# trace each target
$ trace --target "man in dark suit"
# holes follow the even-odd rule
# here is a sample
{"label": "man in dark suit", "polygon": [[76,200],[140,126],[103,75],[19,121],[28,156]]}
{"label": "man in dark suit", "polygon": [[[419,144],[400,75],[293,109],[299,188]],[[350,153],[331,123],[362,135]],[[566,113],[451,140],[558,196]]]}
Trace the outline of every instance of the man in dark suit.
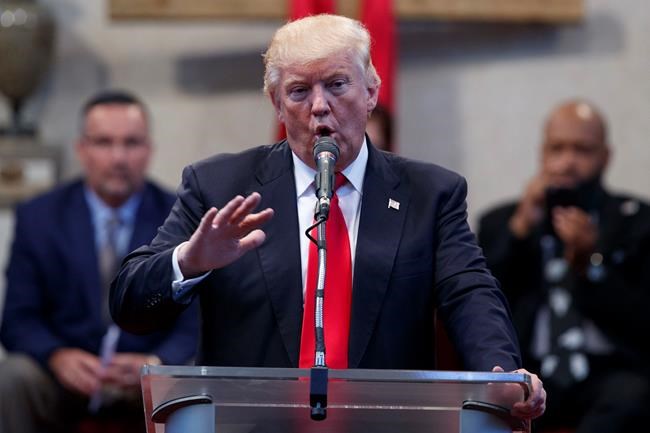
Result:
{"label": "man in dark suit", "polygon": [[72,181],[19,206],[16,211],[15,235],[7,272],[7,289],[0,337],[10,356],[0,364],[0,432],[33,432],[58,428],[69,432],[68,424],[86,412],[86,406],[95,411],[118,407],[126,400],[139,401],[139,373],[142,365],[163,363],[178,364],[187,362],[195,354],[198,326],[193,307],[151,335],[139,336],[119,331],[108,315],[108,286],[119,264],[119,257],[151,240],[173,205],[174,196],[144,178],[152,150],[147,114],[142,103],[128,93],[112,91],[96,95],[83,108],[81,135],[75,148],[84,170],[84,178]]}
{"label": "man in dark suit", "polygon": [[545,125],[539,172],[531,181],[520,199],[489,211],[480,220],[479,243],[483,247],[489,266],[501,283],[513,309],[514,321],[521,341],[525,367],[540,371],[550,397],[548,409],[539,426],[573,426],[580,432],[621,432],[634,430],[635,426],[647,424],[648,408],[650,346],[645,337],[650,329],[650,315],[646,312],[650,301],[650,206],[633,197],[612,194],[603,188],[601,178],[607,166],[610,152],[604,119],[594,106],[584,101],[573,100],[561,104],[553,110]]}
{"label": "man in dark suit", "polygon": [[[310,289],[315,283],[309,241],[303,234],[313,222],[315,201],[313,143],[324,136],[334,139],[341,151],[335,166],[344,182],[332,197],[332,217],[336,206],[345,221],[345,248],[338,250],[331,244],[328,261],[348,257],[354,272],[339,284],[352,286],[340,305],[327,302],[340,288],[331,284],[325,297],[325,320],[337,313],[350,329],[325,327],[328,365],[335,368],[433,369],[433,312],[437,307],[468,370],[517,369],[520,365],[517,342],[504,299],[486,266],[466,221],[466,183],[460,176],[437,166],[414,161],[376,150],[365,136],[367,117],[376,105],[380,82],[369,56],[369,33],[356,21],[339,16],[321,15],[294,21],[277,31],[265,56],[265,89],[287,131],[287,140],[234,155],[220,155],[186,167],[178,198],[168,220],[152,243],[128,256],[111,290],[111,310],[118,323],[135,332],[149,331],[182,311],[186,302],[199,296],[203,319],[200,363],[211,365],[293,367],[314,365],[309,350],[303,351],[314,322],[304,319],[310,311]],[[544,409],[544,389],[533,374],[533,391],[528,401],[517,404],[514,412],[523,417],[537,417]],[[343,265],[326,274],[345,275]],[[342,353],[337,351],[340,341],[344,341]]]}

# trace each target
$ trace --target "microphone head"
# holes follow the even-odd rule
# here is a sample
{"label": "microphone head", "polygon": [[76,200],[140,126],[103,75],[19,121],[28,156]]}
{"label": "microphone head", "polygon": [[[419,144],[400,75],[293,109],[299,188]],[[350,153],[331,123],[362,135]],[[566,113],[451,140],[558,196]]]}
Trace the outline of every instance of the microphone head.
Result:
{"label": "microphone head", "polygon": [[313,152],[314,160],[317,161],[319,156],[322,152],[328,152],[332,154],[334,161],[338,159],[340,152],[339,148],[335,140],[330,136],[320,136],[315,142],[313,148]]}

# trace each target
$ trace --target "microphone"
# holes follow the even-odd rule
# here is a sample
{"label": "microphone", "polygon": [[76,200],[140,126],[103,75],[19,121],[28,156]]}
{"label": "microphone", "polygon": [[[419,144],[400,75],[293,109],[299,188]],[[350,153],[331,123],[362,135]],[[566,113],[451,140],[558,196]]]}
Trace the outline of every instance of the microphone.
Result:
{"label": "microphone", "polygon": [[315,211],[315,218],[318,220],[327,220],[329,213],[331,197],[333,196],[335,166],[340,153],[339,147],[331,136],[321,136],[316,141],[313,147],[313,154],[317,169],[317,173],[315,176],[316,194],[318,201]]}

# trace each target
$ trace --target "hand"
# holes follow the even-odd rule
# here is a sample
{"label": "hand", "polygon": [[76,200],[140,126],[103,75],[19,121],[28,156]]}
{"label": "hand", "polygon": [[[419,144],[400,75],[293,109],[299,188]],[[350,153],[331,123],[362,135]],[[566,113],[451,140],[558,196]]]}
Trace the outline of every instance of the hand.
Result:
{"label": "hand", "polygon": [[198,227],[188,242],[181,244],[178,253],[178,260],[181,272],[185,278],[191,278],[212,270],[226,266],[233,262],[250,250],[256,248],[264,242],[266,234],[259,228],[273,217],[273,210],[268,208],[258,213],[250,213],[260,203],[261,197],[259,193],[253,193],[244,199],[242,196],[235,197],[219,211],[213,207],[208,210],[203,217]]}
{"label": "hand", "polygon": [[123,389],[128,388],[139,388],[140,382],[141,369],[144,364],[149,364],[151,356],[146,354],[134,353],[116,353],[109,364],[103,372],[101,377],[103,383],[113,385]]}
{"label": "hand", "polygon": [[528,184],[514,214],[509,221],[509,226],[511,231],[517,238],[522,239],[526,238],[529,234],[533,227],[540,223],[544,215],[544,210],[545,192],[549,183],[545,176],[540,174],[534,177]]}
{"label": "hand", "polygon": [[76,348],[63,348],[55,351],[50,357],[48,363],[50,369],[54,374],[58,381],[67,389],[82,395],[89,396],[93,394],[100,386],[101,363],[98,357],[92,354]]}
{"label": "hand", "polygon": [[[515,402],[512,407],[511,414],[515,417],[523,419],[534,419],[540,416],[545,412],[546,406],[546,391],[544,390],[542,382],[537,375],[531,373],[524,369],[519,369],[514,371],[514,373],[524,373],[531,376],[531,393],[525,401],[521,402]],[[499,366],[495,366],[492,370],[494,372],[504,372],[503,368]]]}
{"label": "hand", "polygon": [[598,235],[598,231],[596,226],[591,220],[589,214],[576,207],[557,207],[553,209],[552,217],[554,229],[560,239],[564,244],[565,258],[573,268],[579,271],[583,271],[589,261],[591,254],[594,252]]}

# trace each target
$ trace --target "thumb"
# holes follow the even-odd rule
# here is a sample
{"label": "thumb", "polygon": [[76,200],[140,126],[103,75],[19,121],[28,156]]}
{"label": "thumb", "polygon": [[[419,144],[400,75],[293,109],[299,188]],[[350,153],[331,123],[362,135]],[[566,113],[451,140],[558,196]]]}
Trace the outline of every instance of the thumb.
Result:
{"label": "thumb", "polygon": [[493,367],[492,372],[504,372],[504,369],[501,367],[497,365],[498,366]]}

